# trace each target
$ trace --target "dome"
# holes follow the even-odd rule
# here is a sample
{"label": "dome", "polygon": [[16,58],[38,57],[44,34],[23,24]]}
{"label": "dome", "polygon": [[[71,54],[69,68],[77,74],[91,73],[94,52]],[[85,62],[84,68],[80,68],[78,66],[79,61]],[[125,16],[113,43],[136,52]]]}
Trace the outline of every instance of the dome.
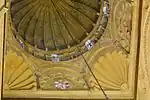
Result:
{"label": "dome", "polygon": [[[106,28],[107,20],[103,17],[103,13],[102,9],[103,5],[99,0],[12,0],[11,3],[10,11],[11,15],[11,20],[14,31],[13,32],[17,40],[22,43],[24,48],[25,47],[27,51],[37,57],[47,60],[51,60],[50,57],[51,54],[56,54],[60,55],[61,60],[65,60],[76,57],[88,50],[84,45],[86,40],[93,39],[94,37],[98,38],[102,35],[96,34],[98,29],[102,34],[104,28]],[[80,47],[81,52],[77,50],[76,46]],[[99,27],[98,27],[101,23],[102,27],[101,31],[100,31]]]}

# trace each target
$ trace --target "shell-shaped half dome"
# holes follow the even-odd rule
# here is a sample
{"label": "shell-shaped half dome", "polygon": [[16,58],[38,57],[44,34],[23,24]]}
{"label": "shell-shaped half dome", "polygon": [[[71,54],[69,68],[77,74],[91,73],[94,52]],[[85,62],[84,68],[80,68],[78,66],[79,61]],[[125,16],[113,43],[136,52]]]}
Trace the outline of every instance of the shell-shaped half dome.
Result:
{"label": "shell-shaped half dome", "polygon": [[[103,4],[101,1],[97,0],[12,0],[11,3],[10,10],[12,23],[15,30],[15,36],[25,44],[28,49],[28,51],[34,54],[38,54],[35,56],[41,56],[42,59],[46,54],[51,54],[50,52],[54,51],[58,51],[60,52],[63,50],[67,50],[78,45],[83,46],[85,43],[85,41],[92,37],[97,28],[98,24],[104,24],[102,23],[104,22],[100,23],[102,19],[103,14],[101,9]],[[40,51],[40,54],[34,53],[33,48],[35,51],[35,47],[39,53]],[[102,28],[105,28],[105,24],[104,27]],[[76,50],[71,49],[74,51]]]}
{"label": "shell-shaped half dome", "polygon": [[9,51],[5,57],[6,58],[5,62],[4,77],[4,89],[7,90],[36,90],[37,85],[36,82],[36,76],[35,78],[34,73],[32,69],[31,68],[32,66],[24,61],[24,59],[15,52],[11,51]]}

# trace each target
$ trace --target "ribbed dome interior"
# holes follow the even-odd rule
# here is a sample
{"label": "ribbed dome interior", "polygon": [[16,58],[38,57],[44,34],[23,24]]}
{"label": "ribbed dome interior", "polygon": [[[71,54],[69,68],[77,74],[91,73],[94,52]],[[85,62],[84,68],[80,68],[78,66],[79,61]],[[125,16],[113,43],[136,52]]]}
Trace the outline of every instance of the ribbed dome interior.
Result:
{"label": "ribbed dome interior", "polygon": [[27,42],[33,46],[35,46],[40,49],[45,50],[58,50],[65,49],[69,47],[77,44],[81,42],[86,38],[87,34],[90,34],[99,17],[98,14],[100,11],[100,5],[99,0],[12,0],[11,5],[11,18],[18,35]]}

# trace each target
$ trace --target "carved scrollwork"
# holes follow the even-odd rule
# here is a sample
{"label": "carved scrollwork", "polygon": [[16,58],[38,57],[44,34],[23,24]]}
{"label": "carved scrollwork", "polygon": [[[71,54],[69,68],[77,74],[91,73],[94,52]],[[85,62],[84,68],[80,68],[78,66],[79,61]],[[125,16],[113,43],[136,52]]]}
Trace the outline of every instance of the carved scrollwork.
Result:
{"label": "carved scrollwork", "polygon": [[131,3],[127,0],[114,0],[113,5],[114,5],[116,6],[112,7],[112,11],[114,11],[110,14],[112,14],[111,19],[111,32],[112,38],[116,41],[118,45],[124,49],[128,54],[130,51],[130,47],[131,33],[132,27],[131,29],[132,21],[132,7]]}

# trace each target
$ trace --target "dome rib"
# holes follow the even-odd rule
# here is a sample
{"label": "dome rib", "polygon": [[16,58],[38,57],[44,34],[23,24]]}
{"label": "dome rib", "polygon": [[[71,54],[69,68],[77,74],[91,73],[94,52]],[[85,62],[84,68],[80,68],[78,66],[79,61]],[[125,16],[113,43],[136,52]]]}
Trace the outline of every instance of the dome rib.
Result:
{"label": "dome rib", "polygon": [[[15,20],[14,23],[15,23],[15,27],[18,27],[18,25],[23,18],[29,11],[33,9],[33,5],[39,2],[33,2],[31,3],[25,7],[22,8],[24,9],[20,9],[15,15],[12,16],[14,16],[13,20]],[[16,9],[17,9],[17,8],[16,7]]]}
{"label": "dome rib", "polygon": [[61,36],[63,41],[64,41],[64,45],[60,47],[62,48],[60,49],[67,48],[67,44],[68,45],[66,40],[64,36],[63,35],[62,31],[61,30],[60,24],[62,24],[61,21],[61,19],[58,13],[57,12],[56,10],[55,14],[56,12],[56,16],[54,17],[57,17],[56,20],[57,18],[56,22],[59,30],[60,36]]}
{"label": "dome rib", "polygon": [[[62,32],[60,27],[60,24],[62,24],[61,17],[60,15],[59,9],[57,9],[57,7],[56,7],[57,5],[54,2],[52,4],[54,6],[54,9],[55,9],[55,14],[56,16],[55,16],[57,20],[56,21],[57,22],[57,25],[60,32],[60,34],[61,35],[64,42],[64,45],[61,46],[62,48],[60,49],[67,48],[67,45],[68,45],[65,38],[64,38],[65,36],[62,35]],[[61,22],[59,23],[59,22]],[[61,38],[61,37],[60,38]]]}
{"label": "dome rib", "polygon": [[[50,16],[50,12],[49,12],[47,7],[46,11],[44,23],[44,41],[45,49],[46,47],[49,51],[49,49],[54,50],[55,46],[54,48],[54,42],[51,30],[50,19],[50,18],[46,16]],[[51,47],[51,48],[50,49],[50,47]]]}
{"label": "dome rib", "polygon": [[[73,8],[72,10],[73,10],[74,12],[70,12],[67,10],[67,8],[65,8],[65,6],[62,7],[68,12],[68,14],[70,14],[70,16],[72,16],[72,18],[74,18],[74,20],[81,25],[82,28],[84,28],[85,31],[86,32],[88,33],[89,32],[88,29],[90,28],[86,26],[86,24],[89,25],[92,23],[92,24],[95,24],[89,19],[89,17],[86,16],[84,13],[82,13],[74,8],[68,5],[68,9],[70,8],[70,9]],[[75,18],[75,14],[82,15],[80,17],[78,16]],[[85,20],[84,22],[83,20]],[[85,24],[86,21],[86,24]],[[67,4],[66,4],[67,5]],[[67,6],[66,7],[67,7]]]}
{"label": "dome rib", "polygon": [[74,2],[78,2],[77,3],[83,4],[96,10],[99,11],[99,7],[96,5],[99,5],[99,0],[77,0],[79,1],[75,0],[71,0]]}
{"label": "dome rib", "polygon": [[[71,33],[73,32],[70,32],[70,31],[66,24],[65,23],[67,22],[64,16],[59,13],[59,16],[61,16],[63,23],[65,27],[68,32],[69,36],[70,34],[71,40],[73,45],[75,45],[74,40],[73,42],[73,38],[76,42],[77,43],[79,43],[80,40],[75,36]],[[58,11],[57,10],[57,12],[58,12]]]}
{"label": "dome rib", "polygon": [[[58,42],[59,40],[58,40],[60,38],[60,36],[58,36],[58,26],[57,26],[57,22],[56,22],[57,21],[55,16],[55,12],[53,10],[51,10],[51,17],[50,18],[51,18],[51,29],[52,29],[52,35],[53,35],[54,44],[56,49],[59,49],[59,45],[57,45],[59,42]],[[54,9],[54,7],[52,6],[52,9]],[[62,44],[62,42],[60,42]],[[58,39],[55,39],[58,38]],[[58,37],[57,36],[58,36]]]}
{"label": "dome rib", "polygon": [[[92,19],[95,19],[95,16],[98,11],[93,8],[91,8],[88,6],[82,3],[74,1],[71,2],[74,2],[74,4],[70,3],[68,3],[69,6],[73,8],[75,9],[73,10],[76,10],[85,16],[89,18],[89,20],[91,20],[94,24],[95,22],[96,21]],[[88,9],[88,10],[87,11],[87,9]],[[92,14],[91,15],[91,13],[92,13]]]}
{"label": "dome rib", "polygon": [[[56,12],[59,17],[58,16],[59,23],[60,21],[59,27],[59,29],[61,25],[62,30],[61,28],[61,33],[62,33],[64,34],[62,34],[65,40],[67,45],[70,45],[73,44],[73,41],[69,33],[69,31],[65,24],[64,23],[64,19],[63,21],[64,17],[60,15],[60,14],[56,9]],[[65,32],[63,32],[63,31],[64,31]],[[69,44],[69,43],[70,43],[71,44]]]}
{"label": "dome rib", "polygon": [[38,6],[33,7],[23,18],[20,22],[18,26],[18,31],[20,31],[20,35],[25,38],[26,30],[29,24],[29,23],[34,15],[36,11],[40,5],[39,3]]}
{"label": "dome rib", "polygon": [[[26,1],[28,0],[21,0],[23,1],[18,0],[18,2],[12,2],[12,9],[11,7],[12,14],[15,14],[30,4],[31,4],[36,1],[30,0]],[[13,0],[15,1],[17,0]]]}
{"label": "dome rib", "polygon": [[46,41],[45,46],[47,48],[50,50],[52,50],[56,49],[56,47],[54,37],[52,31],[51,18],[51,10],[49,12],[48,9],[51,9],[49,6],[47,9],[48,12],[47,15],[49,16],[47,18],[48,22],[47,27],[46,25],[44,30],[46,31],[44,40]]}
{"label": "dome rib", "polygon": [[35,28],[34,37],[34,45],[41,49],[44,49],[44,42],[43,41],[44,37],[43,30],[44,30],[43,25],[44,15],[45,11],[45,7],[42,7],[41,10],[41,12],[38,18],[38,20]]}
{"label": "dome rib", "polygon": [[[62,15],[64,17],[61,19],[64,19],[66,25],[69,31],[69,33],[72,33],[72,37],[73,35],[76,41],[76,38],[79,42],[80,40],[80,38],[84,35],[86,35],[83,33],[86,33],[85,29],[77,22],[76,22],[74,18],[70,18],[73,16],[70,16],[70,14],[66,12],[64,12],[66,13]],[[58,10],[60,14],[64,13],[63,12],[60,7],[59,5],[59,7],[57,6],[59,10]],[[75,33],[77,34],[74,34]]]}
{"label": "dome rib", "polygon": [[[61,19],[63,21],[63,23],[71,38],[72,42],[74,44],[74,42],[73,39],[76,40],[77,42],[81,41],[76,36],[73,35],[72,32],[70,32],[69,28],[67,27],[66,23],[67,23],[67,21],[64,15],[62,15],[63,12],[58,12],[62,10],[59,7],[56,7],[61,10],[56,10],[59,16],[61,17]],[[54,5],[54,4],[53,4]],[[56,6],[57,6],[57,5]],[[67,16],[66,16],[67,17]],[[73,39],[72,38],[73,38]]]}
{"label": "dome rib", "polygon": [[[69,16],[65,16],[64,14],[64,17],[67,22],[65,23],[69,22],[67,23],[71,25],[68,25],[68,27],[70,26],[75,27],[71,29],[70,27],[69,30],[70,28],[72,31],[72,33],[74,33],[78,31],[80,30],[78,30],[74,31],[76,30],[72,30],[78,27],[78,29],[80,29],[81,32],[79,33],[82,33],[84,36],[85,34],[84,33],[86,33],[86,29],[84,28],[80,22],[81,21],[79,21],[66,10],[68,9],[63,8],[65,7],[60,8],[62,6],[56,6],[59,7],[62,14],[64,11],[66,15],[67,14]],[[79,41],[82,35],[80,34],[80,37],[78,34],[74,34],[72,35],[76,36],[77,39],[78,37]],[[59,11],[59,10],[58,9],[58,11]],[[71,21],[72,21],[72,22],[71,23]]]}
{"label": "dome rib", "polygon": [[[74,2],[72,1],[73,3],[64,1],[64,2],[61,2],[62,4],[66,5],[66,7],[70,7],[72,10],[75,10],[81,13],[80,14],[83,14],[85,17],[88,17],[92,21],[92,19],[88,16],[93,15],[91,13],[92,13],[94,12],[97,13],[97,11],[95,9],[91,8],[86,5],[83,4],[78,2]],[[84,10],[91,11],[88,15],[87,14],[85,14]],[[66,9],[66,10],[69,10],[69,9]],[[65,6],[64,6],[65,7]],[[87,9],[88,9],[88,10]],[[70,11],[71,12],[71,11]]]}
{"label": "dome rib", "polygon": [[35,29],[38,19],[39,16],[41,11],[42,5],[40,5],[37,10],[36,10],[34,15],[31,19],[27,29],[25,33],[25,40],[27,40],[27,42],[28,42],[34,46],[34,39]]}

